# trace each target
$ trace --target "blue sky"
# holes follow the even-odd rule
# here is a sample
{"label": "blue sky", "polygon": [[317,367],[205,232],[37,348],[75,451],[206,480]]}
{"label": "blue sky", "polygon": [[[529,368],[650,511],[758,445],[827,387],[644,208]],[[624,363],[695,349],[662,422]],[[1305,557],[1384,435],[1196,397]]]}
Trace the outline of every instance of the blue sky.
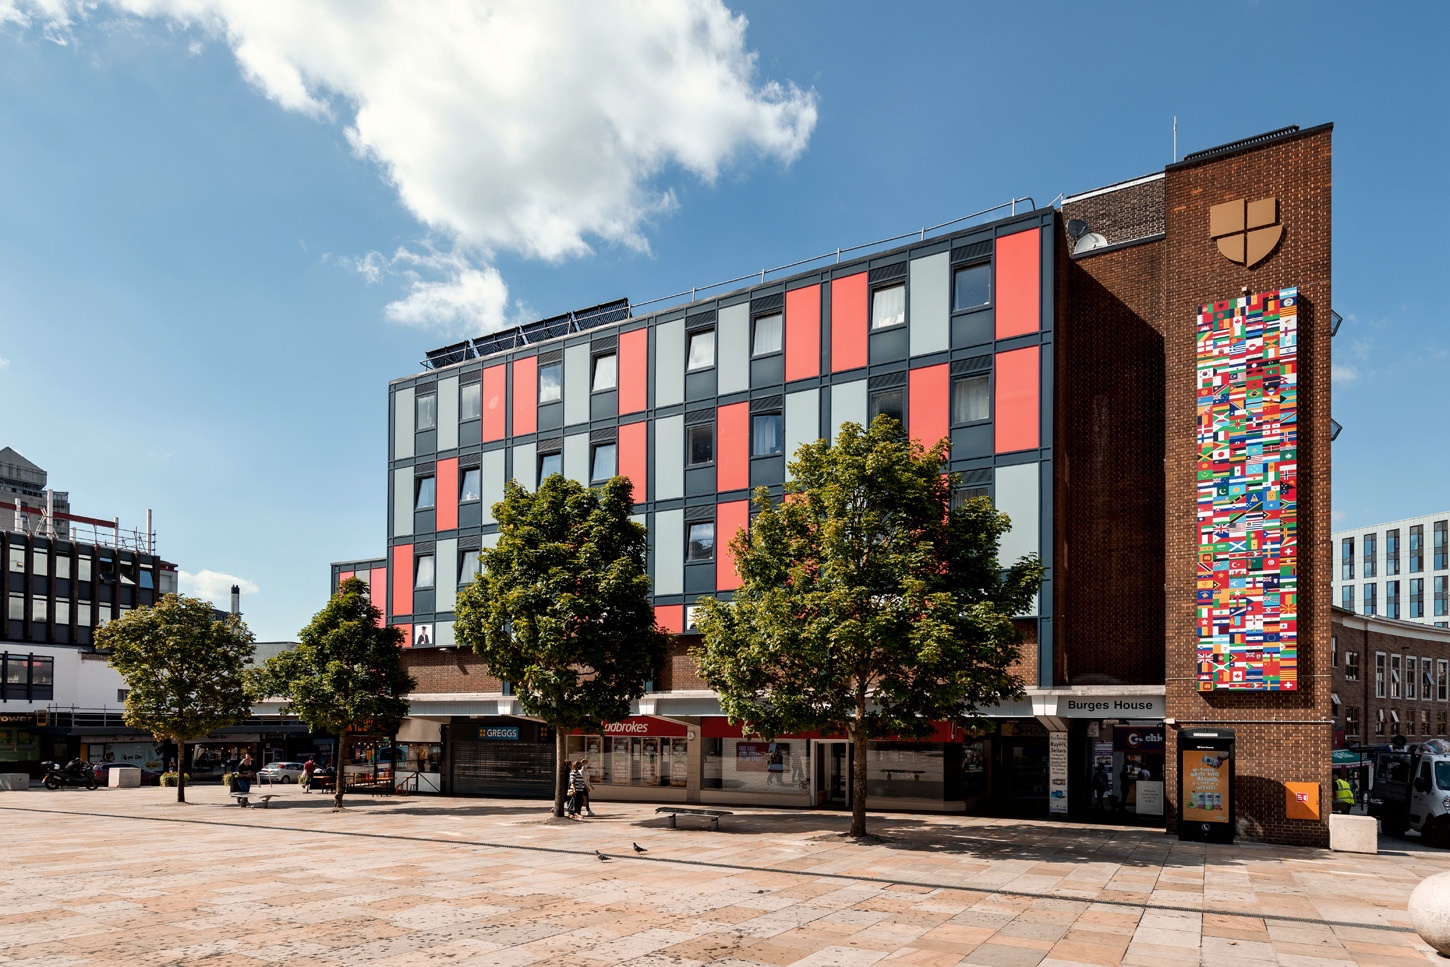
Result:
{"label": "blue sky", "polygon": [[329,561],[380,554],[384,546],[386,381],[415,371],[424,352],[462,336],[624,296],[637,302],[932,224],[1028,194],[1040,202],[1156,170],[1172,159],[1172,118],[1178,116],[1180,154],[1279,127],[1335,122],[1334,307],[1347,319],[1335,343],[1335,527],[1450,509],[1442,383],[1450,369],[1450,337],[1441,290],[1450,268],[1446,83],[1441,66],[1450,6],[1288,2],[1177,4],[748,3],[732,5],[518,3],[286,4],[223,0],[126,0],[84,6],[61,0],[0,0],[0,439],[46,469],[77,512],[139,526],[154,508],[160,553],[183,569],[183,590],[218,595],[240,578],[247,621],[261,640],[292,638],[326,599]]}

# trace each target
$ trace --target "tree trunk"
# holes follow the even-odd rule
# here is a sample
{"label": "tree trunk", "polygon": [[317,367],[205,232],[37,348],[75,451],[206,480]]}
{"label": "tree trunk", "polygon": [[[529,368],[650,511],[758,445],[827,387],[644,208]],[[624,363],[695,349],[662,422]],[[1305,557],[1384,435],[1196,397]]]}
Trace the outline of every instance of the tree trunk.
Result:
{"label": "tree trunk", "polygon": [[337,751],[337,760],[334,771],[334,784],[335,788],[334,801],[334,810],[342,810],[345,791],[345,773],[348,747],[346,730],[341,730],[338,736]]}
{"label": "tree trunk", "polygon": [[185,759],[184,754],[185,740],[181,738],[176,738],[177,750],[177,803],[185,803],[185,787],[186,771],[184,765]]}
{"label": "tree trunk", "polygon": [[564,729],[556,727],[556,780],[553,815],[562,819],[564,812],[564,806],[570,769],[570,765],[567,759],[567,741]]}
{"label": "tree trunk", "polygon": [[853,753],[851,784],[851,800],[852,816],[850,834],[853,838],[866,836],[867,774],[867,736],[862,732],[867,710],[867,698],[864,684],[857,688],[856,696],[855,725],[847,730]]}

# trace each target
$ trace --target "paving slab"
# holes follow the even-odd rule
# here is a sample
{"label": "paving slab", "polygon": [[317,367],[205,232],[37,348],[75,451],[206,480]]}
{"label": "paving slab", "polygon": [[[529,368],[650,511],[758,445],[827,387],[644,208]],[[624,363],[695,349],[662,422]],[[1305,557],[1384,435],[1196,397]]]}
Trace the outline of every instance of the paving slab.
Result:
{"label": "paving slab", "polygon": [[959,965],[1188,964],[1362,965],[1430,963],[1435,957],[1408,926],[1407,897],[1425,876],[1450,870],[1450,852],[1418,849],[1415,840],[1385,840],[1376,855],[1288,847],[1181,843],[1154,829],[874,812],[869,823],[880,842],[856,843],[844,837],[850,818],[839,813],[739,808],[718,829],[670,829],[648,803],[596,803],[597,819],[554,821],[543,802],[499,799],[354,797],[337,813],[328,798],[285,789],[266,810],[238,808],[221,787],[193,786],[184,805],[166,788],[0,792],[0,817],[7,834],[0,888],[0,965],[266,965],[441,964],[673,967]]}

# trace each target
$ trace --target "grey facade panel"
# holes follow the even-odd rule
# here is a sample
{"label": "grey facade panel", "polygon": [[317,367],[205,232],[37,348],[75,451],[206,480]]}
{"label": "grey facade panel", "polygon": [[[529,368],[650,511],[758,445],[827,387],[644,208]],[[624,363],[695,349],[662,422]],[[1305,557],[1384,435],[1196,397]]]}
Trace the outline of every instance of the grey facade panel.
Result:
{"label": "grey facade panel", "polygon": [[563,450],[563,475],[585,485],[589,484],[590,466],[590,448],[589,435],[585,433],[565,435]]}
{"label": "grey facade panel", "polygon": [[459,378],[455,375],[439,379],[437,393],[437,449],[444,451],[455,449],[459,446]]}
{"label": "grey facade panel", "polygon": [[721,395],[748,390],[750,386],[750,316],[748,303],[722,308],[719,312],[717,326],[717,393]]}
{"label": "grey facade panel", "polygon": [[531,490],[536,489],[538,465],[536,444],[531,442],[513,447],[513,471],[512,478],[525,488]]}
{"label": "grey facade panel", "polygon": [[590,348],[588,343],[566,347],[564,352],[563,381],[564,425],[573,425],[588,422],[590,418]]}
{"label": "grey facade panel", "polygon": [[393,470],[393,537],[409,536],[413,533],[414,471],[412,467],[401,467]]}
{"label": "grey facade panel", "polygon": [[655,484],[654,499],[659,501],[684,497],[684,415],[677,415],[657,420],[655,424],[655,457],[654,462]]}
{"label": "grey facade panel", "polygon": [[950,303],[949,252],[942,252],[911,261],[908,287],[909,295],[908,322],[910,333],[910,356],[917,356],[946,351],[950,348]]}
{"label": "grey facade panel", "polygon": [[857,380],[849,382],[833,384],[830,388],[830,407],[831,437],[833,441],[839,436],[841,426],[846,422],[854,422],[864,426],[867,422],[868,402],[867,380]]}
{"label": "grey facade panel", "polygon": [[785,454],[792,458],[801,445],[819,440],[820,422],[819,389],[813,388],[807,390],[786,394],[784,412],[784,434]]}
{"label": "grey facade panel", "polygon": [[682,594],[684,586],[684,529],[683,510],[656,511],[653,530],[654,556],[653,582],[655,595],[665,595]]}
{"label": "grey facade panel", "polygon": [[[435,582],[436,586],[435,607],[436,612],[451,612],[455,610],[458,575],[458,543],[456,538],[437,540],[435,550]],[[435,645],[443,644],[435,637]]]}
{"label": "grey facade panel", "polygon": [[505,450],[495,450],[482,453],[480,490],[482,509],[482,523],[493,523],[492,506],[503,499],[506,476],[505,465]]}
{"label": "grey facade panel", "polygon": [[406,459],[414,456],[415,393],[413,387],[401,387],[394,394],[393,431],[393,459]]}
{"label": "grey facade panel", "polygon": [[[1011,521],[1011,530],[1003,535],[999,543],[998,556],[1003,566],[1009,566],[1027,554],[1041,553],[1040,484],[1040,463],[1034,462],[996,468],[994,489],[996,509],[1008,515]],[[1043,560],[1050,560],[1050,554],[1043,554]]]}
{"label": "grey facade panel", "polygon": [[655,406],[665,406],[683,403],[685,396],[685,339],[684,320],[676,320],[655,326]]}

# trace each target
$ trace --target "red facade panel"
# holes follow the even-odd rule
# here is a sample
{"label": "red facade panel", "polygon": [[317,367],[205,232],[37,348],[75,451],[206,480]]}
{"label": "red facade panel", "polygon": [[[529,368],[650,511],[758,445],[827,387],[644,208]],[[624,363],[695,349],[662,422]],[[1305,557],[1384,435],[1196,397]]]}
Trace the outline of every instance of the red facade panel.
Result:
{"label": "red facade panel", "polygon": [[717,490],[725,491],[749,488],[750,431],[749,402],[741,402],[717,408],[716,460],[717,464]]}
{"label": "red facade panel", "polygon": [[1033,229],[997,238],[995,248],[995,334],[998,339],[1040,331],[1041,271],[1041,246],[1040,229]]}
{"label": "red facade panel", "polygon": [[406,648],[413,646],[413,636],[412,632],[413,626],[410,622],[394,626],[402,632],[402,646]]}
{"label": "red facade panel", "polygon": [[996,354],[994,400],[995,452],[1002,453],[1038,448],[1039,444],[1040,404],[1039,347],[1033,346]]}
{"label": "red facade panel", "polygon": [[392,550],[391,568],[393,576],[392,603],[392,610],[386,613],[394,615],[410,615],[413,609],[413,545],[397,545]]}
{"label": "red facade panel", "polygon": [[[354,576],[354,572],[339,572],[337,584],[339,585]],[[335,586],[334,593],[337,589]]]}
{"label": "red facade panel", "polygon": [[458,526],[458,504],[459,492],[458,469],[458,457],[437,460],[436,468],[436,505],[435,522],[437,531],[455,530]]}
{"label": "red facade panel", "polygon": [[482,440],[486,442],[500,440],[506,436],[506,368],[503,364],[484,368],[482,374],[481,397],[482,422],[481,427]]}
{"label": "red facade panel", "polygon": [[908,428],[910,435],[920,440],[928,448],[949,434],[950,376],[948,364],[909,370],[908,404]]}
{"label": "red facade panel", "polygon": [[[647,353],[648,329],[637,329],[620,334],[618,346],[618,410],[621,415],[643,411],[647,408],[648,370]],[[642,479],[636,490],[638,495],[642,494]]]}
{"label": "red facade panel", "polygon": [[386,596],[387,590],[387,567],[370,569],[368,581],[369,585],[369,597],[371,602],[379,611],[378,625],[382,627],[387,610]]}
{"label": "red facade panel", "polygon": [[734,556],[729,547],[738,532],[749,526],[749,501],[742,500],[717,504],[716,535],[716,585],[718,590],[732,590],[740,587],[741,580],[735,568]]}
{"label": "red facade panel", "polygon": [[672,605],[670,606],[655,606],[655,619],[658,626],[664,630],[676,634],[684,633],[684,605]]}
{"label": "red facade panel", "polygon": [[648,451],[647,436],[648,424],[645,420],[633,423],[620,425],[618,429],[618,474],[627,477],[632,481],[634,502],[639,505],[647,500],[647,455]]}
{"label": "red facade panel", "polygon": [[821,292],[819,284],[789,291],[785,295],[785,352],[784,365],[786,381],[817,376],[820,371],[821,320],[820,313]]}
{"label": "red facade panel", "polygon": [[537,357],[529,357],[511,362],[513,371],[512,422],[512,431],[514,435],[533,433],[537,431],[537,408],[538,404],[537,375]]}
{"label": "red facade panel", "polygon": [[867,274],[863,272],[831,281],[831,337],[830,356],[832,373],[864,367],[868,362],[868,295]]}

